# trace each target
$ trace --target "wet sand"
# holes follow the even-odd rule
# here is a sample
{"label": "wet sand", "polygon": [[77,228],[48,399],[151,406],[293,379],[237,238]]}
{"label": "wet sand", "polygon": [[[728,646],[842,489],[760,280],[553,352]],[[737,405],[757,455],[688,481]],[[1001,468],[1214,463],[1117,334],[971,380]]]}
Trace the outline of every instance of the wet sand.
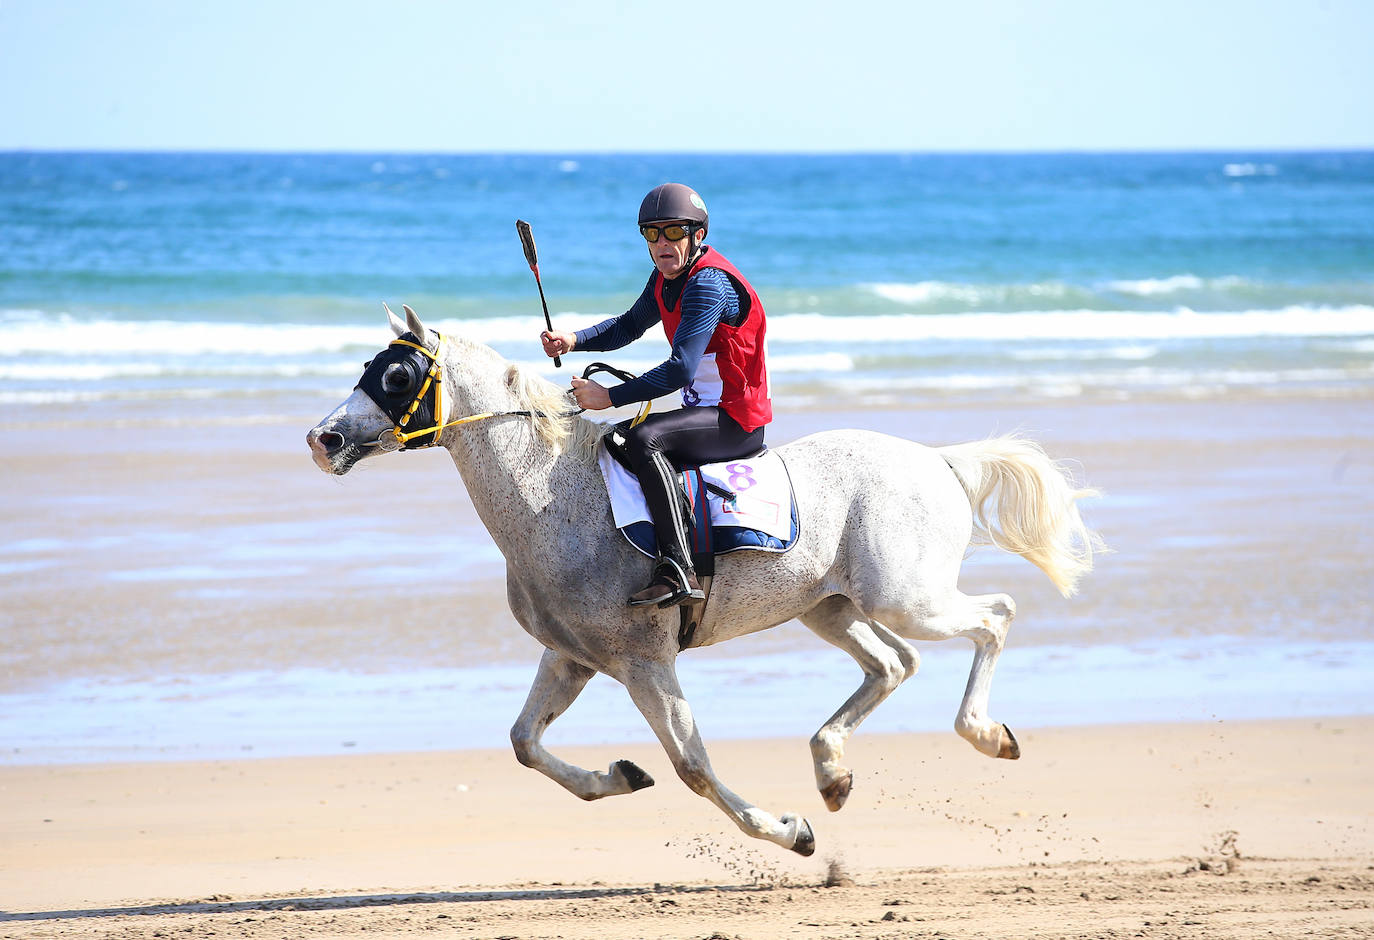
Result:
{"label": "wet sand", "polygon": [[[286,414],[240,415],[222,424],[182,406],[169,417],[120,412],[51,429],[22,415],[0,415],[0,428],[22,442],[0,467],[0,571],[5,578],[0,616],[0,694],[75,676],[153,677],[309,667],[368,671],[535,661],[539,652],[504,610],[504,563],[478,522],[448,455],[438,450],[368,460],[344,479],[325,477],[308,459],[303,433],[335,403],[322,399]],[[1107,494],[1085,510],[1112,548],[1072,601],[1062,600],[1039,571],[1012,557],[984,549],[964,568],[965,591],[1006,591],[1019,603],[1010,644],[1107,643],[1210,635],[1373,640],[1374,579],[1367,577],[1374,543],[1374,409],[1367,400],[1266,397],[1243,400],[1037,403],[990,406],[784,413],[769,432],[776,444],[826,428],[869,427],[938,445],[1023,429]],[[693,654],[736,656],[821,643],[800,631],[773,631]]]}

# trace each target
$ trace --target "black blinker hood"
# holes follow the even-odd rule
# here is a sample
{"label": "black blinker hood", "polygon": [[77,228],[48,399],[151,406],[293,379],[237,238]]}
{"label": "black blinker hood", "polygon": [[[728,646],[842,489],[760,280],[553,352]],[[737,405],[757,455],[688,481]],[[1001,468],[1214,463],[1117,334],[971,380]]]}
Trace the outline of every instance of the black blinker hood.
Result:
{"label": "black blinker hood", "polygon": [[[420,393],[433,363],[430,357],[416,348],[397,342],[378,353],[367,365],[355,388],[360,389],[381,409],[402,432],[435,427],[439,422],[435,409],[438,379],[431,386],[412,415],[409,410]],[[406,441],[402,449],[411,449],[433,445],[437,440],[437,431]],[[399,339],[418,345],[424,345],[418,336],[408,332]]]}

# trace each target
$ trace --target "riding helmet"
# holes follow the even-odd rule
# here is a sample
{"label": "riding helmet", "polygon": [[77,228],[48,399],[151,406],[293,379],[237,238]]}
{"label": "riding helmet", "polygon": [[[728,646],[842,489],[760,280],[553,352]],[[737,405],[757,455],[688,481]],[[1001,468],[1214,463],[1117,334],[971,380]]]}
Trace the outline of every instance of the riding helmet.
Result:
{"label": "riding helmet", "polygon": [[706,204],[694,190],[680,183],[665,183],[651,190],[645,197],[640,206],[638,221],[641,226],[658,222],[683,220],[696,224],[704,235],[708,229],[709,220]]}

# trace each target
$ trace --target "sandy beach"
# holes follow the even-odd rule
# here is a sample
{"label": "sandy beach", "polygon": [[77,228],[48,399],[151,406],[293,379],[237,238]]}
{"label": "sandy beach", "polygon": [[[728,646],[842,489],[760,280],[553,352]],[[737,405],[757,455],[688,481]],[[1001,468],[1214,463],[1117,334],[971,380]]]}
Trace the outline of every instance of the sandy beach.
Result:
{"label": "sandy beach", "polygon": [[[96,412],[57,431],[12,413],[2,423],[32,445],[3,466],[8,531],[0,695],[28,697],[29,711],[0,711],[0,937],[302,936],[643,937],[1349,937],[1374,935],[1373,724],[1367,692],[1320,699],[1321,676],[1350,680],[1346,649],[1371,641],[1370,519],[1374,517],[1374,434],[1367,400],[1268,396],[1235,400],[1031,403],[788,413],[778,423],[775,442],[827,427],[870,426],[938,444],[1024,427],[1107,492],[1089,513],[1113,549],[1073,601],[1061,600],[1038,572],[1015,559],[978,555],[965,570],[966,590],[1008,590],[1021,606],[993,702],[1024,746],[1017,763],[984,759],[951,732],[890,734],[863,728],[849,746],[857,788],[841,814],[828,815],[814,791],[806,737],[844,696],[776,705],[797,712],[795,733],[761,740],[728,725],[730,698],[700,703],[709,751],[723,781],[763,807],[808,815],[819,843],[811,860],[750,841],[678,782],[658,747],[638,737],[578,745],[576,710],[549,737],[559,753],[591,768],[625,757],[641,764],[659,784],[636,795],[583,804],[517,762],[502,742],[511,718],[457,699],[436,719],[434,746],[412,753],[381,738],[332,739],[320,755],[269,695],[256,719],[288,731],[282,752],[263,746],[251,716],[188,749],[163,728],[199,699],[201,677],[309,668],[402,677],[393,697],[344,703],[358,714],[404,704],[403,677],[420,668],[534,663],[538,650],[503,609],[500,559],[485,541],[446,454],[389,457],[340,482],[311,467],[301,437],[333,401],[297,401],[290,414],[163,414],[126,404],[116,422]],[[1087,680],[1073,721],[1017,695],[1014,662],[1050,650],[1165,649],[1162,670],[1128,672],[1122,696],[1169,723],[1103,724]],[[823,648],[797,627],[787,627],[690,655],[705,660]],[[1289,652],[1267,661],[1219,661],[1188,673],[1185,660],[1211,644],[1261,649],[1302,642],[1305,690]],[[78,678],[138,704],[129,722],[44,695]],[[394,525],[394,514],[414,505],[446,522],[419,545]],[[1200,676],[1184,711],[1167,704],[1183,676]],[[931,704],[934,727],[949,727],[958,693]],[[455,751],[446,739],[486,743]]]}
{"label": "sandy beach", "polygon": [[1374,842],[1368,798],[1374,775],[1374,720],[1367,718],[1027,730],[1020,762],[988,761],[952,735],[862,736],[851,747],[858,783],[848,807],[830,816],[812,790],[805,741],[722,741],[711,748],[718,773],[767,807],[805,811],[817,829],[818,851],[810,860],[744,840],[708,804],[688,793],[653,746],[573,748],[566,755],[588,767],[626,756],[642,763],[660,785],[628,797],[583,804],[499,751],[245,761],[1,768],[0,937],[306,936],[639,937],[1357,937],[1374,932]]}

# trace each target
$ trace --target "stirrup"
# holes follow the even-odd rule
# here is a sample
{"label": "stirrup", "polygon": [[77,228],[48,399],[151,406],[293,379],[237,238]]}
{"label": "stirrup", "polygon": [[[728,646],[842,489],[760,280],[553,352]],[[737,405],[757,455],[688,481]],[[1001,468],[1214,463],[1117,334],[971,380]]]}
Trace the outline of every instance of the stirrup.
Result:
{"label": "stirrup", "polygon": [[648,586],[630,597],[627,603],[631,606],[647,606],[655,603],[660,609],[668,609],[686,602],[704,600],[705,595],[692,573],[672,558],[663,556],[656,563],[653,576]]}

